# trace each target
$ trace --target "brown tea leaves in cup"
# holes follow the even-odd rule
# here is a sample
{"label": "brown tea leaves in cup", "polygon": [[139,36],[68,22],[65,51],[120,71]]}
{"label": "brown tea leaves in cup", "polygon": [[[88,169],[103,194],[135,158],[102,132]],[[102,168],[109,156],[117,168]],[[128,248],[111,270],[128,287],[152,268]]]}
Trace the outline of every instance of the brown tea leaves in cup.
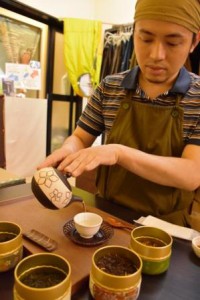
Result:
{"label": "brown tea leaves in cup", "polygon": [[142,237],[138,237],[136,238],[138,242],[139,242],[147,246],[156,247],[162,247],[166,246],[166,243],[163,241],[157,238],[146,236],[140,236]]}
{"label": "brown tea leaves in cup", "polygon": [[6,242],[11,240],[15,238],[16,236],[16,234],[11,232],[0,232],[0,243]]}
{"label": "brown tea leaves in cup", "polygon": [[115,253],[108,253],[100,258],[96,263],[99,268],[103,271],[110,274],[120,276],[124,276],[135,273],[137,270],[137,269],[134,263],[128,258],[122,255]]}
{"label": "brown tea leaves in cup", "polygon": [[30,287],[37,288],[46,288],[54,286],[58,284],[63,281],[66,277],[66,274],[61,270],[57,268],[53,267],[39,267],[34,269],[33,269],[30,271],[28,271],[25,273],[20,277],[20,281],[24,284]]}

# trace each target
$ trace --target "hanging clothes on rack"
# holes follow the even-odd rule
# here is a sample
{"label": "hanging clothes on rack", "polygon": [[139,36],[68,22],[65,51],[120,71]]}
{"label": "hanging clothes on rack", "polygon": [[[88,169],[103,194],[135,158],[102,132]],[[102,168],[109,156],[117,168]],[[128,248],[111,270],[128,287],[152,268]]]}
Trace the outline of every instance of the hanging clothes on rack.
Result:
{"label": "hanging clothes on rack", "polygon": [[132,54],[133,48],[133,29],[132,25],[123,25],[115,26],[112,28],[105,31],[104,40],[104,46],[102,64],[101,70],[101,74],[100,78],[103,79],[107,75],[113,74],[119,72],[125,71],[125,70],[129,69],[130,63],[130,59]]}

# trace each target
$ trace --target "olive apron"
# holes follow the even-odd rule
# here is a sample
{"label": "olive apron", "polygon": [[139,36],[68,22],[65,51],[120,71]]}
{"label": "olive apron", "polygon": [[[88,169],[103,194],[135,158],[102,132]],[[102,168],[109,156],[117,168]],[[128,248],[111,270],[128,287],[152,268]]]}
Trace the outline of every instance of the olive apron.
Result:
{"label": "olive apron", "polygon": [[[113,143],[125,145],[154,155],[174,157],[181,157],[184,145],[183,142],[183,110],[179,105],[179,97],[177,97],[174,106],[160,106],[153,104],[146,104],[135,101],[131,91],[122,101],[112,128],[105,144],[111,144]],[[118,165],[112,166],[100,166],[97,175],[97,186],[99,194],[107,200],[123,205],[132,209],[134,218],[142,216],[152,215],[176,224],[184,226],[189,226],[189,221],[188,214],[193,198],[193,193],[171,187],[161,185],[142,178]]]}

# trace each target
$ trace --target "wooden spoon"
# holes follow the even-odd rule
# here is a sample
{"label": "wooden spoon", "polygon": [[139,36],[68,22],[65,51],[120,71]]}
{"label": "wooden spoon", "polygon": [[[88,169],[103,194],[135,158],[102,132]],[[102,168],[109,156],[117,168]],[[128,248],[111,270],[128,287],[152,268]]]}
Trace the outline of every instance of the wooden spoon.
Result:
{"label": "wooden spoon", "polygon": [[107,223],[113,227],[118,228],[133,230],[136,226],[135,225],[131,225],[130,223],[130,225],[124,222],[111,217],[107,217],[105,220]]}

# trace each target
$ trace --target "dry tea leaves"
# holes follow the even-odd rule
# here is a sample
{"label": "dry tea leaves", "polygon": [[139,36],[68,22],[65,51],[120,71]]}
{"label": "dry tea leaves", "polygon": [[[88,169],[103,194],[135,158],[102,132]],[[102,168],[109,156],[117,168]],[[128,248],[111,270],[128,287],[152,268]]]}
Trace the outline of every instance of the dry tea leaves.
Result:
{"label": "dry tea leaves", "polygon": [[148,246],[157,247],[161,247],[166,246],[166,243],[161,240],[157,239],[158,238],[148,237],[138,237],[137,240],[138,241],[143,244],[147,245]]}
{"label": "dry tea leaves", "polygon": [[99,268],[103,271],[110,274],[119,276],[123,276],[135,273],[137,270],[137,269],[134,263],[128,258],[124,256],[117,253],[108,253],[100,258],[97,263],[96,263]]}
{"label": "dry tea leaves", "polygon": [[0,232],[0,243],[8,241],[14,239],[16,236],[16,234],[8,232]]}
{"label": "dry tea leaves", "polygon": [[36,288],[47,288],[55,285],[63,281],[66,276],[66,274],[60,270],[54,268],[48,267],[42,267],[37,269],[36,269],[26,273],[20,279],[21,282],[28,286]]}

